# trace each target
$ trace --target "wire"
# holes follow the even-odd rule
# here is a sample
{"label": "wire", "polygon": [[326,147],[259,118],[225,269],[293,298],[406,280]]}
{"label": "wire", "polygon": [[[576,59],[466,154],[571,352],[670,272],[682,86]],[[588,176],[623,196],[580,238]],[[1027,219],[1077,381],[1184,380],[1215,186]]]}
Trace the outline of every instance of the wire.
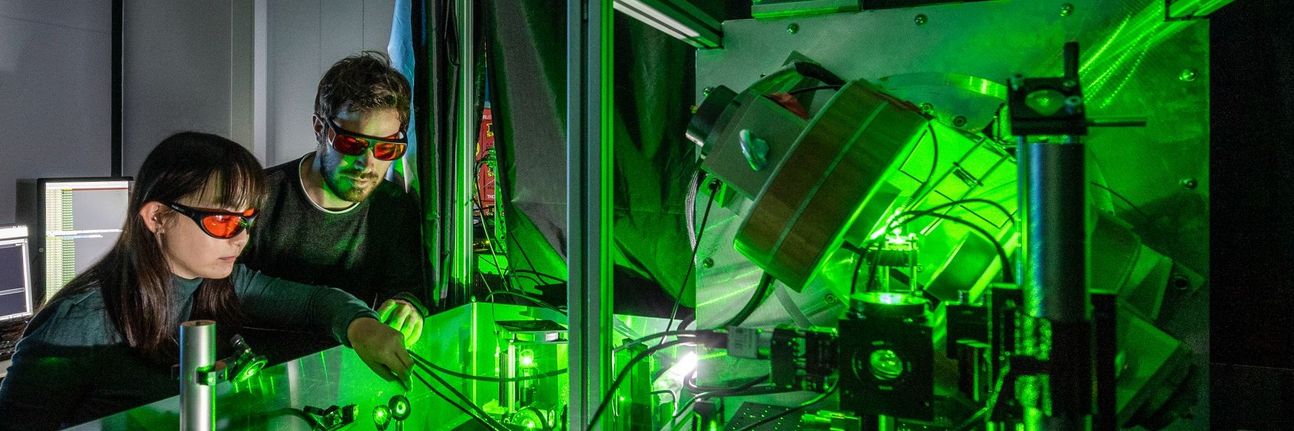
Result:
{"label": "wire", "polygon": [[[857,283],[858,279],[858,274],[861,270],[862,265],[864,261],[864,255],[861,253],[856,253],[857,259],[853,272],[851,281],[850,286],[850,297],[852,298],[856,292]],[[870,271],[869,272],[869,284],[871,276]]]}
{"label": "wire", "polygon": [[[625,349],[631,346],[644,343],[650,340],[658,337],[662,337],[684,335],[701,335],[714,333],[713,331],[703,330],[675,330],[671,331],[664,331],[643,336],[626,342],[614,348],[612,352],[617,352]],[[692,342],[696,340],[688,340]]]}
{"label": "wire", "polygon": [[[496,235],[492,235],[484,218],[484,211],[479,200],[481,192],[478,181],[476,189],[478,196],[471,199],[473,204],[482,215],[481,225],[482,229],[486,235],[486,243],[496,269],[505,271],[499,261],[499,256],[492,244],[498,239]],[[508,274],[504,273],[503,278],[505,283],[504,288],[505,291],[514,290],[508,277]],[[484,281],[484,275],[482,272],[482,278]]]}
{"label": "wire", "polygon": [[[490,423],[492,428],[506,431],[508,428],[492,418],[460,391],[451,385],[441,377],[434,371],[424,366],[423,371],[451,392],[452,394],[478,414],[483,421]],[[416,360],[414,365],[420,365]]]}
{"label": "wire", "polygon": [[412,352],[409,352],[411,357],[422,366],[427,367],[451,376],[463,379],[481,381],[500,383],[505,383],[536,380],[558,376],[567,373],[568,370],[564,368],[551,371],[545,373],[528,376],[507,378],[492,376],[480,376],[461,373],[439,366]]}
{"label": "wire", "polygon": [[843,86],[837,85],[821,85],[823,86],[818,86],[801,88],[792,90],[787,92],[788,95],[796,95],[801,93],[817,91],[828,89],[838,90]]}
{"label": "wire", "polygon": [[[687,282],[693,273],[696,266],[695,260],[699,249],[704,232],[704,228],[707,223],[711,208],[718,190],[711,190],[700,224],[697,230],[696,244],[694,244],[692,250],[688,268],[682,280],[683,284],[679,291],[672,309],[670,317],[665,328],[668,331],[677,317],[678,311],[687,286]],[[664,337],[662,336],[660,343],[664,343]]]}
{"label": "wire", "polygon": [[1003,282],[1010,283],[1014,282],[1010,259],[1001,243],[983,228],[959,217],[936,213],[930,213],[923,211],[918,214],[903,221],[894,227],[908,223],[922,217],[932,217],[950,221],[964,225],[976,232],[994,245],[1001,263],[1001,269]]}
{"label": "wire", "polygon": [[629,360],[605,393],[601,402],[591,418],[587,430],[594,430],[598,420],[611,402],[617,389],[624,381],[633,369],[634,365],[649,357],[659,351],[671,347],[690,342],[692,340],[676,340],[654,346],[641,352],[633,358]]}
{"label": "wire", "polygon": [[1105,185],[1093,181],[1089,183],[1107,191],[1124,202],[1126,204],[1132,209],[1136,211],[1139,215],[1145,219],[1148,224],[1153,223],[1153,219],[1145,212],[1123,195]]}
{"label": "wire", "polygon": [[777,414],[766,417],[761,420],[745,426],[736,431],[748,431],[753,430],[762,425],[772,422],[796,412],[803,410],[808,407],[818,403],[835,393],[840,383],[836,382],[831,389],[795,407],[789,409]]}
{"label": "wire", "polygon": [[458,403],[438,390],[424,378],[416,372],[411,372],[411,374],[425,385],[431,392],[440,397],[449,404],[466,414],[470,417],[483,425],[488,429],[498,430],[499,428],[482,418]]}
{"label": "wire", "polygon": [[[514,272],[525,273],[529,274],[533,274],[540,277],[545,277],[555,281],[561,282],[565,282],[566,280],[556,276],[534,270],[518,269],[512,271]],[[534,266],[532,263],[532,269]]]}
{"label": "wire", "polygon": [[560,308],[554,305],[537,298],[522,293],[510,291],[502,291],[500,292],[492,292],[486,295],[486,300],[488,301],[494,296],[499,295],[503,295],[521,298],[543,307],[553,310],[563,315],[567,315],[567,311]]}
{"label": "wire", "polygon": [[1002,387],[1009,371],[1009,363],[1004,363],[996,383],[994,390],[985,406],[969,417],[954,429],[956,431],[968,431],[978,422],[994,409],[999,398]]}
{"label": "wire", "polygon": [[[933,120],[928,120],[926,124],[927,132],[931,137],[932,141],[932,159],[930,169],[925,179],[907,202],[908,205],[922,198],[933,189],[932,183],[935,172],[938,165],[939,155],[939,147],[937,139],[937,135],[933,127]],[[923,136],[918,138],[918,145],[924,136],[924,133]]]}
{"label": "wire", "polygon": [[669,394],[671,399],[670,403],[672,407],[677,407],[678,400],[678,396],[674,394],[674,392],[670,390],[666,389],[651,391],[648,395],[665,394]]}
{"label": "wire", "polygon": [[909,212],[911,217],[918,217],[927,213],[933,213],[948,208],[969,203],[980,203],[989,205],[999,210],[1012,224],[1016,223],[1014,217],[1010,211],[1000,204],[990,200],[979,198],[965,198],[944,203],[920,210]]}
{"label": "wire", "polygon": [[774,278],[770,273],[764,272],[751,297],[739,312],[721,326],[719,328],[725,328],[733,326],[738,326],[745,322],[762,303],[768,298]]}
{"label": "wire", "polygon": [[696,395],[681,405],[675,408],[670,423],[671,427],[675,426],[680,418],[684,416],[688,409],[699,400],[704,398],[762,394],[787,392],[776,387],[754,388],[757,384],[769,381],[769,376],[763,376],[730,388],[705,388],[697,387],[694,382],[696,375],[694,371],[684,382],[684,388],[690,391],[697,391]]}

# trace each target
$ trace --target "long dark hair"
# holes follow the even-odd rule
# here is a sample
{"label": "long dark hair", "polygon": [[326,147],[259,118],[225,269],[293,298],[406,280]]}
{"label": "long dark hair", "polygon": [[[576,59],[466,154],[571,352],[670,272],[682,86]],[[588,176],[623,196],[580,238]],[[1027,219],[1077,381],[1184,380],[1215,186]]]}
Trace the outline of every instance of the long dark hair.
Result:
{"label": "long dark hair", "polygon": [[[107,255],[71,281],[46,303],[92,289],[101,289],[106,312],[117,334],[140,356],[160,364],[173,364],[178,353],[176,318],[179,311],[171,306],[172,276],[157,236],[148,229],[140,212],[145,203],[176,201],[186,197],[231,208],[261,207],[267,196],[267,180],[260,164],[253,155],[237,143],[216,135],[192,132],[184,132],[165,138],[147,157],[135,179],[123,233]],[[220,333],[236,331],[242,320],[232,281],[227,277],[222,279],[206,279],[197,291],[192,318],[215,319]],[[218,187],[207,187],[212,180]],[[166,217],[175,216],[167,210]]]}

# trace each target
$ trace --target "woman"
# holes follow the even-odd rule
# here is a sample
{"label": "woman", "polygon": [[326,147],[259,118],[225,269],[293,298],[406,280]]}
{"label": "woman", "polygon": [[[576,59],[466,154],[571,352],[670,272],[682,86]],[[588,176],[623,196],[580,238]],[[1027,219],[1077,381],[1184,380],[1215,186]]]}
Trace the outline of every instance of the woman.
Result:
{"label": "woman", "polygon": [[266,180],[260,165],[251,154],[234,142],[209,134],[181,133],[165,139],[150,154],[137,175],[123,232],[108,254],[51,298],[26,328],[0,390],[0,429],[49,429],[81,423],[178,394],[179,383],[172,375],[172,366],[178,363],[178,324],[191,319],[217,320],[218,339],[228,340],[244,322],[316,328],[353,347],[366,364],[382,377],[406,382],[411,362],[398,332],[376,321],[376,314],[362,302],[339,290],[305,285],[267,277],[234,262],[249,239],[247,231],[266,196]]}

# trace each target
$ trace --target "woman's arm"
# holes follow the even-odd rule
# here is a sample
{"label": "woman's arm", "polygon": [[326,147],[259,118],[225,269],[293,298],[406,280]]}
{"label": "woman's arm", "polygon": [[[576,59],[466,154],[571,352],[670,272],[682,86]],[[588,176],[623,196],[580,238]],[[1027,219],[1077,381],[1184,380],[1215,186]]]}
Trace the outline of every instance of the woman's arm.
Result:
{"label": "woman's arm", "polygon": [[7,373],[0,385],[0,430],[52,430],[58,428],[73,417],[83,395],[89,391],[90,374],[93,367],[87,360],[93,347],[71,345],[80,340],[65,340],[58,337],[59,330],[50,326],[68,325],[60,318],[63,310],[52,309],[33,320],[30,332],[18,345]]}
{"label": "woman's arm", "polygon": [[398,380],[407,390],[412,361],[403,346],[401,334],[376,320],[377,314],[354,296],[337,289],[309,285],[273,278],[248,269],[242,265],[236,265],[232,275],[236,292],[241,300],[244,313],[255,319],[287,325],[312,327],[330,330],[338,341],[353,348],[361,359],[378,375],[389,380]]}
{"label": "woman's arm", "polygon": [[353,320],[364,317],[376,318],[377,314],[365,304],[351,295],[338,289],[293,282],[268,276],[238,264],[231,275],[232,280],[244,314],[258,322],[270,322],[281,326],[310,328],[331,333],[335,339],[347,346],[351,345],[348,335],[349,325]]}

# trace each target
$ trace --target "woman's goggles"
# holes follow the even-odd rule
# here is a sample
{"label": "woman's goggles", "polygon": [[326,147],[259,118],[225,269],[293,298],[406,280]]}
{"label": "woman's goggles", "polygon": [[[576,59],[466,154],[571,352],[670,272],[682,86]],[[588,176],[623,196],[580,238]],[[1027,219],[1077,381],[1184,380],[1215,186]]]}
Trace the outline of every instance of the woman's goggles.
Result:
{"label": "woman's goggles", "polygon": [[373,155],[377,160],[392,161],[399,159],[405,152],[407,147],[407,137],[403,131],[389,137],[377,137],[360,134],[345,130],[338,125],[330,118],[324,119],[316,114],[316,117],[323,119],[328,128],[333,132],[333,137],[330,141],[331,146],[341,154],[352,156],[361,156],[371,147]]}
{"label": "woman's goggles", "polygon": [[256,217],[258,211],[253,207],[239,213],[218,210],[204,209],[190,207],[169,201],[166,205],[177,212],[186,216],[195,221],[202,231],[212,237],[220,239],[227,239],[235,237],[245,229],[251,227]]}

